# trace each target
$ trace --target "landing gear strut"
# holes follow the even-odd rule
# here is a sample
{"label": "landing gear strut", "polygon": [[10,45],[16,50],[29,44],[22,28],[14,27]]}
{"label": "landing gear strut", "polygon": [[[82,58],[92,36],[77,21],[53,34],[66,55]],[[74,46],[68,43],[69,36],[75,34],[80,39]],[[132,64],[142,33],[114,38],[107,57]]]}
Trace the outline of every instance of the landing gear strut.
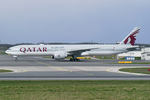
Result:
{"label": "landing gear strut", "polygon": [[70,61],[79,61],[81,60],[76,58],[78,57],[72,56],[72,58],[70,58]]}
{"label": "landing gear strut", "polygon": [[13,59],[14,57],[16,62],[18,60],[18,56],[13,56]]}

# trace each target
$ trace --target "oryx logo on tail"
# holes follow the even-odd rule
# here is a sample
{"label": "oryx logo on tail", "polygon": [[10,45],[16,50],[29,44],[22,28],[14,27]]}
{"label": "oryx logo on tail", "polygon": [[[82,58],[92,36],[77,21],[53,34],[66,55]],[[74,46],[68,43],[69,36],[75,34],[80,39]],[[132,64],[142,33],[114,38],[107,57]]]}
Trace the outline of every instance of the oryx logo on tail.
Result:
{"label": "oryx logo on tail", "polygon": [[137,27],[133,29],[125,39],[121,42],[119,43],[122,44],[129,44],[134,45],[136,40],[136,34],[140,32],[138,31],[141,30]]}

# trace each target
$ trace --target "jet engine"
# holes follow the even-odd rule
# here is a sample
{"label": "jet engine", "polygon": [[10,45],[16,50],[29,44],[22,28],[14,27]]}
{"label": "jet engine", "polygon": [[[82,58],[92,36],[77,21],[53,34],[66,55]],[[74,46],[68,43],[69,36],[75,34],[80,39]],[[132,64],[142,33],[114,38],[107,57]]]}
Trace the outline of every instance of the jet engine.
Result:
{"label": "jet engine", "polygon": [[56,52],[53,57],[53,59],[65,59],[63,58],[67,57],[67,53],[65,52]]}

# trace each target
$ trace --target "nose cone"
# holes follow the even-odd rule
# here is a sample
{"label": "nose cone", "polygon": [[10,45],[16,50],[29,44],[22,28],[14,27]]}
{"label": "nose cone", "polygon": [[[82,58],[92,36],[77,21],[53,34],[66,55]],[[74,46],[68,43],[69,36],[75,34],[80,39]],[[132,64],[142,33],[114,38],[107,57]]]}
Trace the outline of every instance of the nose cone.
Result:
{"label": "nose cone", "polygon": [[10,51],[8,50],[5,51],[6,54],[10,54]]}

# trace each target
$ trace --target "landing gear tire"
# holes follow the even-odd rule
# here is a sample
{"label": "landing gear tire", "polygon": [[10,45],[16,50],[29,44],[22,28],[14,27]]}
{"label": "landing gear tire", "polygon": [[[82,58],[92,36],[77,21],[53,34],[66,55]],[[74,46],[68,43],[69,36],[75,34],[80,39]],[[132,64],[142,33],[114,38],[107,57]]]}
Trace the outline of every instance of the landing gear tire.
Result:
{"label": "landing gear tire", "polygon": [[13,59],[14,57],[16,62],[18,60],[18,56],[13,56]]}
{"label": "landing gear tire", "polygon": [[70,58],[70,61],[73,61],[73,58]]}
{"label": "landing gear tire", "polygon": [[70,61],[79,61],[81,60],[74,58],[76,59],[70,58]]}

